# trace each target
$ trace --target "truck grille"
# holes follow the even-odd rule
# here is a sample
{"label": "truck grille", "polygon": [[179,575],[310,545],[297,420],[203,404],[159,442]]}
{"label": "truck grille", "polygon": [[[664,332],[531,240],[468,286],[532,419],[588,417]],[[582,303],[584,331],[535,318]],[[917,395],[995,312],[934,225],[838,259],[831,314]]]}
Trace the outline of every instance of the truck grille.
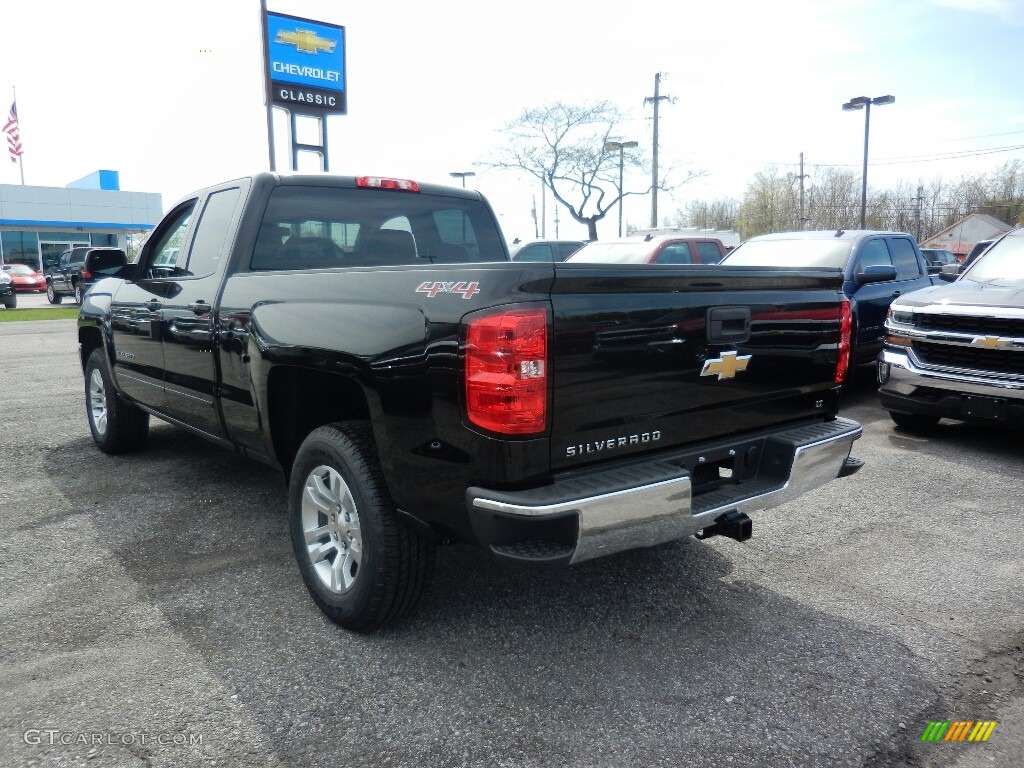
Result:
{"label": "truck grille", "polygon": [[1024,337],[1024,319],[977,316],[961,316],[949,314],[914,313],[913,320],[916,327],[926,330],[940,330],[983,335]]}
{"label": "truck grille", "polygon": [[1014,351],[950,345],[915,341],[912,347],[919,359],[926,365],[933,366],[953,367],[1002,374],[1024,374],[1024,351]]}

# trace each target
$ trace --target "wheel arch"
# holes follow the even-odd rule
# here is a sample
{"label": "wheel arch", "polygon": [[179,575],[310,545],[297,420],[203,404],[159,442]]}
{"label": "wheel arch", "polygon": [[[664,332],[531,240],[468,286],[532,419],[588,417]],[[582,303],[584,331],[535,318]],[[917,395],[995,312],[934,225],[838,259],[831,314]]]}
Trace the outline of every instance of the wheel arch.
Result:
{"label": "wheel arch", "polygon": [[319,427],[342,421],[370,421],[371,415],[370,405],[362,384],[348,376],[294,366],[278,365],[270,369],[267,386],[267,414],[273,451],[284,472],[286,479],[290,477],[291,468],[301,443],[311,432]]}
{"label": "wheel arch", "polygon": [[88,326],[78,328],[78,335],[80,359],[83,371],[91,354],[95,349],[104,347],[102,334],[99,328],[94,326]]}

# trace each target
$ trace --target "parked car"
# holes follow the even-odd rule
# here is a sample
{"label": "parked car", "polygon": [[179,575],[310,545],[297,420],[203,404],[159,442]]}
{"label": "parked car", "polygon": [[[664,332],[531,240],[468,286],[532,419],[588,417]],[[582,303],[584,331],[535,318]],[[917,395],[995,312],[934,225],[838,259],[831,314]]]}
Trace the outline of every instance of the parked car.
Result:
{"label": "parked car", "polygon": [[851,300],[853,324],[853,360],[855,365],[873,364],[882,348],[885,318],[892,301],[901,294],[938,284],[940,278],[929,274],[926,262],[913,236],[905,233],[863,230],[785,232],[752,237],[728,253],[722,263],[726,266],[827,267],[843,270],[844,279],[843,291]]}
{"label": "parked car", "polygon": [[17,298],[13,287],[13,283],[11,278],[7,272],[0,270],[0,303],[8,309],[14,309],[17,305]]}
{"label": "parked car", "polygon": [[922,248],[921,252],[929,266],[929,271],[936,274],[944,265],[951,264],[959,264],[959,261],[954,253],[945,249]]}
{"label": "parked car", "polygon": [[129,262],[126,253],[121,249],[105,247],[76,247],[62,253],[56,265],[47,271],[45,278],[48,301],[52,304],[60,304],[64,295],[71,295],[79,305],[83,296],[95,281],[114,275]]}
{"label": "parked car", "polygon": [[721,241],[714,238],[697,238],[681,236],[647,234],[643,236],[633,236],[590,242],[569,257],[568,262],[575,263],[637,264],[717,264],[727,252]]}
{"label": "parked car", "polygon": [[953,282],[902,296],[893,302],[886,324],[886,344],[878,363],[879,400],[897,426],[907,429],[924,429],[935,425],[942,417],[988,425],[1019,427],[1024,425],[1024,350],[1020,349],[1024,332],[1024,230],[1015,230],[1000,238],[957,277],[955,269],[943,269],[942,278]]}
{"label": "parked car", "polygon": [[44,275],[25,264],[15,263],[3,265],[2,270],[11,278],[13,290],[17,292],[40,292],[46,290],[46,283]]}
{"label": "parked car", "polygon": [[589,241],[578,240],[538,240],[525,243],[521,245],[510,254],[513,261],[547,262],[559,262],[564,261]]}

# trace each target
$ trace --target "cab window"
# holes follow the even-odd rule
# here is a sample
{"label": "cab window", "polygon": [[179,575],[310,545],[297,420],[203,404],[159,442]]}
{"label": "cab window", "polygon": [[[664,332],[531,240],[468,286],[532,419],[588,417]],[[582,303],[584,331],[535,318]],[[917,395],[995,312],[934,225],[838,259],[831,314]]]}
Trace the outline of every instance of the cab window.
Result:
{"label": "cab window", "polygon": [[873,239],[866,242],[860,252],[857,259],[857,264],[853,274],[862,273],[867,266],[893,266],[892,261],[887,247],[883,239]]}
{"label": "cab window", "polygon": [[163,277],[172,277],[178,274],[177,266],[179,253],[185,237],[196,201],[192,200],[183,205],[167,217],[161,225],[159,231],[155,233],[155,240],[150,241],[146,272],[146,277],[152,278]]}

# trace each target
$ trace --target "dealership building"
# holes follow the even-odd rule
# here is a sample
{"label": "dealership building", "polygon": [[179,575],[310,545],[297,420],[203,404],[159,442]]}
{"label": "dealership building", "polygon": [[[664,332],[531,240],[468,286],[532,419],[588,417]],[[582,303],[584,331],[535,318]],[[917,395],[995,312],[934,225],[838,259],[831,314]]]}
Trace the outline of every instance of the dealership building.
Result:
{"label": "dealership building", "polygon": [[49,187],[18,185],[0,185],[0,263],[24,263],[42,271],[56,262],[62,252],[76,246],[112,246],[126,249],[128,237],[150,232],[162,216],[162,202],[160,193],[120,191],[118,171],[100,170],[63,187]]}

